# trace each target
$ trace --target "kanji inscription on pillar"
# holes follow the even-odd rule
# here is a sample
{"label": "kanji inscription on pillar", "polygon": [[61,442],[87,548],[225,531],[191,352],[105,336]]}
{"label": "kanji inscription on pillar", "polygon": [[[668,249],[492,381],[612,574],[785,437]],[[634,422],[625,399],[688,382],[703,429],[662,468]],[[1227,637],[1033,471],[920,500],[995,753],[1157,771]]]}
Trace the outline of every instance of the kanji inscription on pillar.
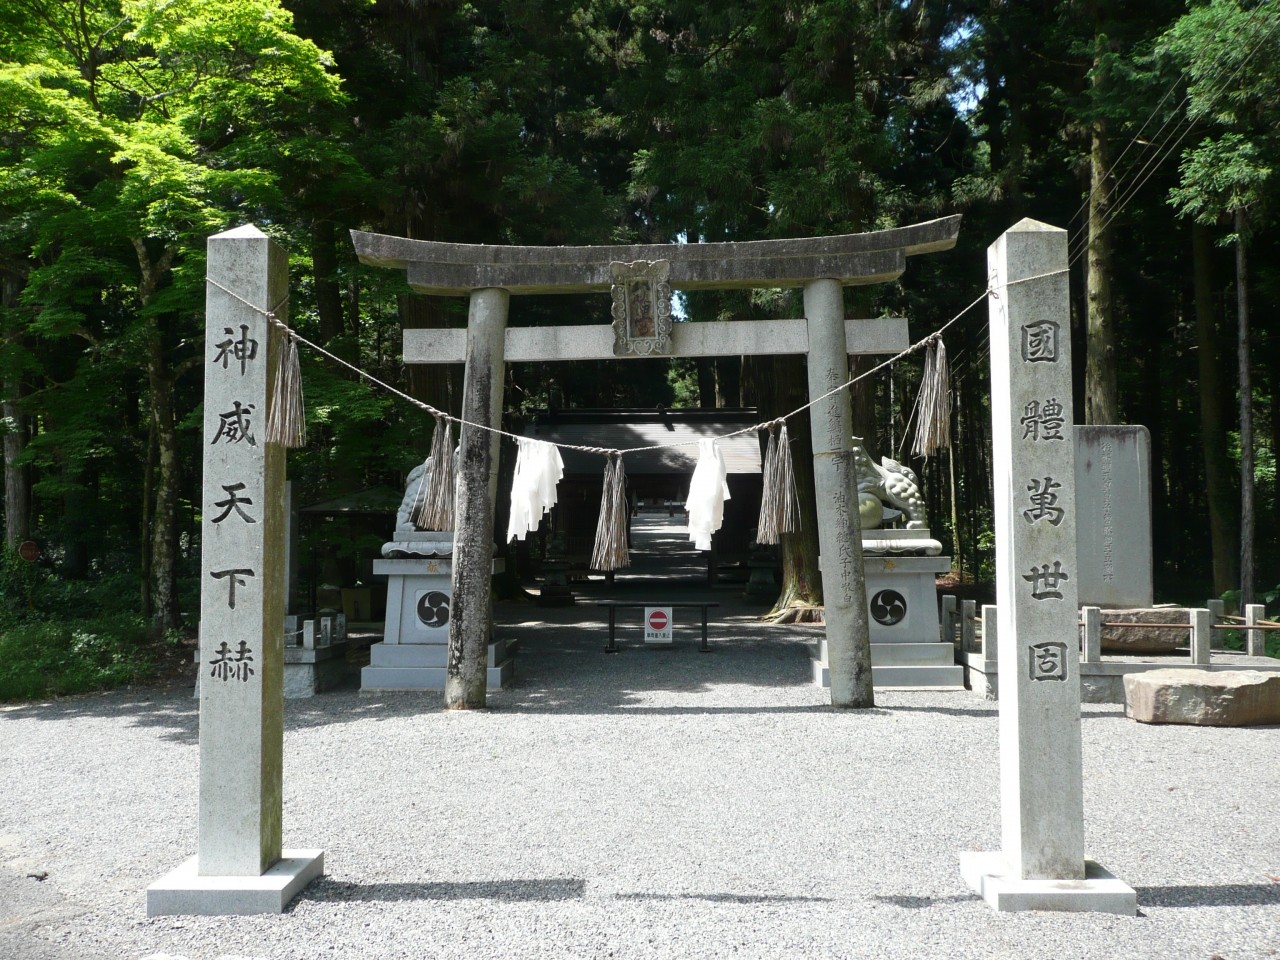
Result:
{"label": "kanji inscription on pillar", "polygon": [[[1080,732],[1074,443],[1066,243],[1066,232],[1028,220],[1009,231],[988,251],[994,286],[990,299],[992,407],[996,533],[998,643],[1004,856],[1020,878],[1082,879],[1084,875]],[[1045,762],[1044,752],[1052,743],[1053,763]]]}
{"label": "kanji inscription on pillar", "polygon": [[276,350],[280,349],[282,334],[269,325],[268,311],[286,321],[287,263],[283,251],[254,228],[239,228],[209,240],[204,404],[200,640],[200,710],[201,792],[198,865],[201,875],[260,876],[280,854],[283,641],[284,453],[278,444],[267,442],[265,433]]}

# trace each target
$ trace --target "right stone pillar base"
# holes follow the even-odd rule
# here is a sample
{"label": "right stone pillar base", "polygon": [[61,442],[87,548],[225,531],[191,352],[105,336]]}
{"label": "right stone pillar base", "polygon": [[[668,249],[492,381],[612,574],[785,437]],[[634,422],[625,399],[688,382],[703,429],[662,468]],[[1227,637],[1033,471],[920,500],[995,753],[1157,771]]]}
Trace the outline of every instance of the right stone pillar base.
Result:
{"label": "right stone pillar base", "polygon": [[1094,860],[1085,859],[1085,880],[1019,879],[1000,852],[969,852],[960,854],[961,874],[967,884],[998,912],[1028,911],[1095,912],[1134,916],[1137,912],[1137,898],[1135,890],[1114,876]]}

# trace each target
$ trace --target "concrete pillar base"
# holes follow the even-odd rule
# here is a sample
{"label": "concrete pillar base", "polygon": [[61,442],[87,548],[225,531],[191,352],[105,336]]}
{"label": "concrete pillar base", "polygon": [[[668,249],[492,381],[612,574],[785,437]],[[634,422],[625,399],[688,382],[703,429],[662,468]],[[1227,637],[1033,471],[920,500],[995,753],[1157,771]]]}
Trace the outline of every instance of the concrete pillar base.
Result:
{"label": "concrete pillar base", "polygon": [[1135,890],[1111,874],[1094,860],[1085,859],[1085,876],[1084,880],[1018,879],[1001,853],[960,853],[961,873],[967,884],[998,912],[1030,911],[1093,912],[1133,916],[1137,914],[1137,898]]}
{"label": "concrete pillar base", "polygon": [[147,916],[181,915],[226,916],[282,913],[293,898],[315,879],[323,875],[323,851],[311,849],[291,850],[286,848],[281,859],[259,877],[235,876],[199,876],[197,858],[193,856],[150,886],[147,891]]}

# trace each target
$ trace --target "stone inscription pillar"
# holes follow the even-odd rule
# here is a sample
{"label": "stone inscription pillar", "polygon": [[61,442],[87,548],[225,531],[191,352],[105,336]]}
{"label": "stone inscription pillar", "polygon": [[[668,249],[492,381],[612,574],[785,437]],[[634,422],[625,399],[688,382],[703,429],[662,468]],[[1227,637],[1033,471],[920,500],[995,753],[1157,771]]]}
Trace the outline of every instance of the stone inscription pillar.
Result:
{"label": "stone inscription pillar", "polygon": [[1072,400],[1067,235],[1063,230],[1024,218],[988,249],[996,554],[1002,854],[966,854],[961,866],[968,880],[997,909],[1100,910],[1133,914],[1137,907],[1133,891],[1084,858],[1076,546],[1075,451]]}
{"label": "stone inscription pillar", "polygon": [[284,321],[288,281],[286,252],[253,226],[244,226],[209,238],[207,246],[208,285],[206,314],[199,676],[199,798],[197,854],[147,889],[147,915],[184,914],[223,915],[281,912],[296,893],[324,871],[322,850],[282,850],[283,638],[287,578],[285,452],[265,439],[276,352],[282,348],[283,334],[269,327],[268,310]]}
{"label": "stone inscription pillar", "polygon": [[[285,610],[285,542],[284,450],[265,441],[270,376],[278,332],[270,330],[266,316],[210,283],[207,296],[200,656],[200,801],[198,861],[201,876],[258,876],[281,857],[283,718],[283,625]],[[287,294],[287,255],[255,227],[243,227],[208,239],[208,272],[210,279],[266,311],[281,303]]]}
{"label": "stone inscription pillar", "polygon": [[[839,707],[871,707],[874,701],[870,663],[870,642],[859,516],[854,498],[850,393],[845,389],[815,404],[810,408],[828,659],[832,705]],[[808,331],[807,376],[811,401],[849,380],[842,289],[837,280],[823,279],[810,282],[804,286],[804,305]]]}
{"label": "stone inscription pillar", "polygon": [[[499,435],[464,424],[460,433],[460,467],[456,497],[454,561],[445,690],[447,708],[476,708],[486,706],[486,655],[491,629],[491,585],[494,538],[494,503],[497,487]],[[504,351],[509,295],[505,289],[476,289],[470,296],[462,419],[471,423],[495,427],[501,426],[504,370]]]}
{"label": "stone inscription pillar", "polygon": [[[990,319],[1000,707],[1001,782],[1004,855],[1021,878],[1084,879],[1076,550],[1075,479],[1066,231],[1025,219],[1000,238],[987,252],[996,292],[990,301]],[[1030,276],[1038,279],[1007,286]]]}

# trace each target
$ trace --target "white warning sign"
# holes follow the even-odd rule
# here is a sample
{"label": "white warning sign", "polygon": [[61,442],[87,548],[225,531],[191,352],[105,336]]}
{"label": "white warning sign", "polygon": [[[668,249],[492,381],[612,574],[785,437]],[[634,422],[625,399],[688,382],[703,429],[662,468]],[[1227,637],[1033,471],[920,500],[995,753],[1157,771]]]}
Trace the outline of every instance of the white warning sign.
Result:
{"label": "white warning sign", "polygon": [[673,644],[673,622],[672,611],[670,607],[645,607],[644,612],[644,639],[647,644]]}

